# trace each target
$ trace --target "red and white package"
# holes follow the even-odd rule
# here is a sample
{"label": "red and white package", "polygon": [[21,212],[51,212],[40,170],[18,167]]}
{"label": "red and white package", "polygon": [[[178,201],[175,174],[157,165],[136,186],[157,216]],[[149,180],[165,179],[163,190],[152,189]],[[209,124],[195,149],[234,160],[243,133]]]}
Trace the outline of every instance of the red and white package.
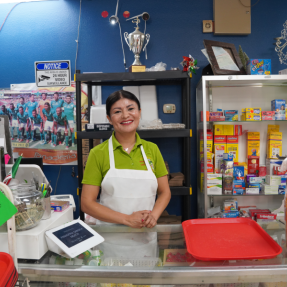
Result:
{"label": "red and white package", "polygon": [[267,213],[257,213],[256,216],[257,221],[259,219],[272,220],[276,220],[277,216],[277,214]]}
{"label": "red and white package", "polygon": [[271,213],[269,209],[250,209],[249,212],[250,215],[253,220],[255,220],[257,214],[260,213],[266,213],[264,214],[269,213],[267,214]]}

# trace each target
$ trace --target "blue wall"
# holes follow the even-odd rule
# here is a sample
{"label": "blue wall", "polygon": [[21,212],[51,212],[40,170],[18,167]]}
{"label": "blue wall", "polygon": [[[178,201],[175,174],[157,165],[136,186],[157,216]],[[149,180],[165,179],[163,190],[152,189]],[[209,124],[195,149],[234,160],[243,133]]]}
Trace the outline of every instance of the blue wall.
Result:
{"label": "blue wall", "polygon": [[[213,19],[213,0],[194,1],[180,0],[157,1],[153,0],[120,0],[119,15],[123,32],[132,32],[135,25],[130,22],[125,22],[122,15],[125,10],[130,11],[131,15],[137,15],[145,11],[150,12],[151,18],[147,23],[147,31],[151,36],[151,40],[148,46],[148,61],[141,57],[142,63],[149,67],[161,61],[167,64],[167,68],[178,67],[183,55],[187,56],[190,54],[198,60],[198,65],[202,68],[208,64],[201,51],[203,44],[203,39],[208,39],[234,43],[237,48],[240,44],[250,58],[267,58],[272,59],[272,70],[274,74],[287,67],[280,64],[273,45],[273,38],[281,35],[282,25],[287,19],[287,0],[270,1],[262,0],[252,8],[252,34],[245,36],[216,36],[202,33],[202,20]],[[79,5],[79,1],[65,1],[60,0],[18,4],[9,16],[0,33],[0,88],[7,88],[12,83],[27,83],[34,82],[34,60],[56,60],[69,59],[72,63],[72,74],[75,69],[75,58]],[[101,13],[104,9],[109,12],[109,16],[114,14],[116,0],[110,1],[83,0],[77,68],[84,72],[124,72],[118,26],[111,26],[108,20],[101,17]],[[180,144],[176,138],[168,142],[159,140],[157,142],[172,171],[179,171],[181,166],[180,153]],[[179,113],[170,118],[162,114],[161,109],[162,103],[172,102],[177,103],[177,109],[181,110],[177,87],[160,87],[158,91],[158,96],[160,116],[164,122],[175,122],[179,117]],[[70,174],[73,169],[69,166],[63,166],[56,193],[75,193],[76,178],[71,178]],[[191,128],[196,131],[195,112],[195,87],[200,78],[201,70],[191,80]],[[193,190],[196,191],[196,138],[193,136],[191,165]],[[54,168],[46,166],[45,172],[55,186],[60,167]],[[180,214],[180,198],[174,196],[168,210],[172,213]],[[0,4],[0,20],[1,24],[14,4]],[[133,56],[124,43],[128,67],[133,62]],[[192,215],[196,218],[196,194],[192,194]],[[103,88],[103,99],[110,93],[110,88]],[[140,30],[143,31],[143,23],[140,23]]]}

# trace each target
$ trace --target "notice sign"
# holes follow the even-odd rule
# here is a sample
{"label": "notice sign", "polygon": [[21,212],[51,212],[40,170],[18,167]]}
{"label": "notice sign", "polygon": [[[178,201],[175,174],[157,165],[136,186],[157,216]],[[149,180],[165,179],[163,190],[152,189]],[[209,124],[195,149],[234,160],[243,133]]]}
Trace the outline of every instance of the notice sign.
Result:
{"label": "notice sign", "polygon": [[38,87],[51,87],[70,86],[71,84],[71,68],[69,59],[64,61],[53,61],[35,62],[35,82]]}
{"label": "notice sign", "polygon": [[85,228],[80,224],[76,223],[60,230],[53,232],[54,235],[63,243],[68,247],[70,248],[94,236],[94,235]]}

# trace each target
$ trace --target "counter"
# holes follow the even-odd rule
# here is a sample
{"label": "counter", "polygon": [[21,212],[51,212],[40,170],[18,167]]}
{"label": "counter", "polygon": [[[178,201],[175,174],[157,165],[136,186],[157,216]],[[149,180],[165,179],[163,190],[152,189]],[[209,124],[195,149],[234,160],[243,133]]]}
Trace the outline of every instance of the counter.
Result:
{"label": "counter", "polygon": [[[226,287],[226,284],[214,284],[217,283],[251,283],[249,284],[230,284],[227,286],[254,287],[260,286],[267,287],[276,287],[287,286],[287,260],[285,243],[282,244],[283,252],[274,259],[262,260],[236,261],[226,261],[210,262],[196,261],[175,263],[176,267],[170,262],[166,262],[163,257],[167,252],[164,253],[164,249],[181,249],[174,252],[176,253],[184,248],[184,241],[182,235],[182,229],[181,225],[159,225],[152,229],[144,229],[136,230],[123,226],[90,226],[102,235],[112,232],[116,233],[121,232],[157,232],[158,238],[159,255],[163,260],[164,266],[152,267],[139,267],[81,266],[54,265],[49,264],[49,259],[52,254],[48,252],[38,261],[19,260],[19,269],[20,279],[29,278],[33,286],[76,286],[67,284],[60,284],[55,282],[79,282],[102,283],[126,283],[137,285],[156,285],[201,284],[201,286],[209,286],[212,282],[215,287]],[[285,225],[278,223],[274,230],[269,228],[272,226],[264,226],[267,232],[281,243],[281,237],[285,232]],[[104,287],[116,286],[104,284]],[[88,284],[80,286],[96,286]],[[275,284],[275,282],[284,282],[286,283]],[[132,260],[132,253],[130,257]]]}

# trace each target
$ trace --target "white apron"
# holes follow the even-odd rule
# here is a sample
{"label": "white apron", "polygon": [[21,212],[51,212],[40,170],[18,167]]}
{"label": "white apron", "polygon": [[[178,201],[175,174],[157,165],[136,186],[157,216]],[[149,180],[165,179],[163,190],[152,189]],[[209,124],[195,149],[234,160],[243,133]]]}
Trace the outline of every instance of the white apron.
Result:
{"label": "white apron", "polygon": [[[112,137],[109,138],[109,154],[110,168],[101,184],[101,189],[100,204],[118,212],[129,215],[136,211],[145,210],[152,210],[154,206],[158,185],[157,180],[151,168],[143,148],[142,145],[140,146],[143,158],[146,164],[147,170],[116,169],[113,150]],[[105,242],[97,247],[103,251],[105,257],[144,257],[146,256],[155,257],[157,252],[157,235],[155,232],[137,233],[102,233],[101,235],[105,238]],[[97,224],[113,224],[98,220],[97,219]]]}

